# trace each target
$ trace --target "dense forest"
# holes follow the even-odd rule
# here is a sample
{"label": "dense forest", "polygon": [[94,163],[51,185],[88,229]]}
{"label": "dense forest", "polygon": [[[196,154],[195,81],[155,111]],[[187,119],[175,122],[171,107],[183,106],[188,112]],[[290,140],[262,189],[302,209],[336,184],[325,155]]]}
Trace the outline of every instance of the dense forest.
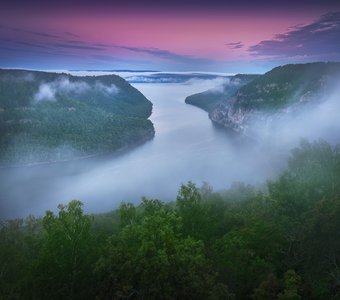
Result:
{"label": "dense forest", "polygon": [[263,109],[267,110],[284,108],[297,102],[303,102],[320,97],[326,88],[337,82],[340,75],[340,63],[334,62],[317,62],[319,63],[296,64],[290,64],[274,68],[243,87],[235,94],[236,98],[235,105],[240,108]]}
{"label": "dense forest", "polygon": [[141,204],[122,203],[118,209],[105,214],[95,215],[84,214],[81,201],[74,200],[66,205],[60,205],[56,211],[47,211],[44,217],[29,216],[25,219],[2,220],[0,232],[0,299],[254,299],[259,300],[280,299],[340,299],[340,146],[332,146],[320,140],[315,142],[302,141],[299,147],[292,151],[286,170],[260,188],[242,183],[235,183],[228,189],[216,192],[205,182],[200,188],[191,182],[182,185],[174,202],[164,203],[160,200],[142,198]]}
{"label": "dense forest", "polygon": [[147,119],[150,115],[152,110],[152,103],[148,100],[136,89],[123,79],[115,75],[78,77],[65,74],[18,70],[0,70],[0,163],[28,163],[55,160],[60,160],[111,152],[145,141],[153,137],[154,133],[153,123]]}

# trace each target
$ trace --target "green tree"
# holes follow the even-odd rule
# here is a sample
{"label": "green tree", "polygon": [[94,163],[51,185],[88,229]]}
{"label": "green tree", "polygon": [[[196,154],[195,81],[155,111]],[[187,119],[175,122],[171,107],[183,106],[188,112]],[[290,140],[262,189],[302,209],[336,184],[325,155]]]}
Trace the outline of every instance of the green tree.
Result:
{"label": "green tree", "polygon": [[136,208],[132,203],[128,203],[122,202],[119,208],[120,221],[121,227],[124,227],[128,225],[133,225],[137,220],[137,213]]}
{"label": "green tree", "polygon": [[18,299],[20,296],[20,286],[17,278],[22,276],[22,270],[24,257],[21,251],[24,247],[22,229],[23,219],[16,219],[9,221],[1,221],[0,226],[0,269],[0,299]]}
{"label": "green tree", "polygon": [[280,265],[280,251],[283,238],[279,229],[273,223],[262,220],[255,220],[240,228],[236,228],[227,233],[223,238],[215,242],[215,251],[214,260],[218,271],[223,280],[231,289],[235,293],[237,298],[244,299],[251,295],[255,288],[259,286],[262,281],[264,281],[268,274],[276,271],[277,265]]}
{"label": "green tree", "polygon": [[211,266],[204,253],[204,244],[190,237],[181,236],[182,226],[182,219],[175,211],[166,209],[164,205],[157,201],[144,199],[143,201],[146,212],[140,223],[131,224],[124,227],[118,235],[113,237],[108,245],[106,252],[97,264],[97,271],[100,277],[101,287],[100,299],[114,298],[121,299],[131,296],[142,299],[230,299],[231,295],[225,286],[216,282],[216,274],[212,271]]}
{"label": "green tree", "polygon": [[182,225],[183,223],[182,231],[185,236],[189,236],[200,239],[204,240],[206,236],[205,232],[208,226],[207,222],[206,213],[204,210],[202,203],[202,197],[200,191],[195,184],[189,181],[187,185],[181,185],[176,201],[176,207],[179,215],[182,219]]}
{"label": "green tree", "polygon": [[287,170],[282,173],[276,181],[268,183],[269,196],[272,214],[276,221],[284,229],[284,233],[286,240],[286,248],[281,250],[285,255],[284,261],[286,265],[286,269],[302,267],[305,257],[304,245],[306,244],[306,234],[308,233],[311,216],[315,213],[315,209],[319,201],[324,198],[331,198],[338,194],[340,190],[340,156],[339,147],[334,147],[321,140],[311,143],[305,140],[303,140],[298,148],[292,150],[292,155],[289,160]]}
{"label": "green tree", "polygon": [[273,182],[269,182],[268,186],[270,195],[277,203],[277,212],[289,215],[292,218],[299,218],[301,213],[309,209],[319,200],[324,197],[330,197],[340,193],[340,148],[332,146],[322,140],[311,143],[305,140],[302,140],[299,147],[292,150],[292,155],[289,160],[287,170],[282,173],[277,181]]}
{"label": "green tree", "polygon": [[284,291],[278,295],[278,300],[299,300],[302,298],[299,294],[299,290],[301,283],[301,277],[293,270],[288,270],[284,275],[285,287]]}
{"label": "green tree", "polygon": [[340,207],[340,197],[336,196],[329,199],[322,199],[318,202],[313,211],[308,219],[308,225],[304,239],[301,246],[301,251],[305,257],[304,269],[305,271],[303,275],[304,280],[310,287],[314,296],[320,299],[337,299],[340,294]]}
{"label": "green tree", "polygon": [[253,299],[258,300],[271,300],[276,299],[278,294],[280,290],[280,285],[279,281],[276,276],[272,273],[270,273],[267,278],[263,281],[261,283],[259,287],[254,290]]}
{"label": "green tree", "polygon": [[44,235],[42,252],[37,263],[38,289],[42,298],[57,299],[91,299],[94,291],[87,288],[91,283],[91,265],[93,258],[92,254],[90,229],[91,223],[91,218],[83,214],[82,205],[80,201],[73,200],[67,205],[58,205],[59,212],[56,216],[52,211],[47,211],[43,221]]}

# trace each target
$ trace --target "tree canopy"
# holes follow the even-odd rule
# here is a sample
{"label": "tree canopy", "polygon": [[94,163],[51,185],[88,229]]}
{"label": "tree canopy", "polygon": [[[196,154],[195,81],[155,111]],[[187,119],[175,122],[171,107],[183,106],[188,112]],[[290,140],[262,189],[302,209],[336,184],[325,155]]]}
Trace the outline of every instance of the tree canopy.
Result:
{"label": "tree canopy", "polygon": [[98,215],[88,215],[83,212],[81,202],[74,200],[66,205],[60,205],[56,212],[47,211],[43,218],[28,217],[24,219],[2,221],[0,231],[0,299],[230,299],[282,300],[315,299],[340,299],[340,200],[339,196],[340,180],[340,155],[338,146],[334,147],[322,141],[311,142],[303,141],[299,147],[293,150],[286,170],[276,179],[268,182],[267,187],[261,190],[243,183],[236,183],[228,189],[216,192],[205,182],[200,188],[191,182],[181,185],[175,202],[165,203],[160,200],[143,198],[140,204],[122,203],[118,209],[110,213]]}

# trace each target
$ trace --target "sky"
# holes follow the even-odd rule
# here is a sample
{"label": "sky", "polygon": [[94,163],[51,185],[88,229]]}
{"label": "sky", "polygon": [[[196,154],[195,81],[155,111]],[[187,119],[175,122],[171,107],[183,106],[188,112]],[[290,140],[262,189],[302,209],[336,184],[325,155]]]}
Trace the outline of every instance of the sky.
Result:
{"label": "sky", "polygon": [[7,68],[89,70],[118,70],[203,71],[233,73],[263,73],[276,66],[289,63],[299,63],[317,61],[340,61],[340,1],[326,0],[275,1],[261,0],[257,1],[249,0],[230,1],[226,0],[167,0],[161,1],[143,0],[117,1],[113,0],[81,1],[64,0],[54,1],[32,0],[28,1],[12,0],[0,3],[0,67]]}

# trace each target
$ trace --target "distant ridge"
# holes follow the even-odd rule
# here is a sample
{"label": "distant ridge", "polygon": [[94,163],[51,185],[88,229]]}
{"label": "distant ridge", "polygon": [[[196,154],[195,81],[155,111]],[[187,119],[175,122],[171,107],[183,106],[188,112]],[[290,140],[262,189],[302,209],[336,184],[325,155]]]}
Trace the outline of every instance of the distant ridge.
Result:
{"label": "distant ridge", "polygon": [[73,70],[74,69],[68,71],[78,71],[95,72],[131,72],[135,73],[152,72],[162,72],[158,70],[137,70],[121,69],[123,70],[117,69],[119,70],[111,69],[106,70],[100,69],[95,69],[87,70],[75,69]]}

